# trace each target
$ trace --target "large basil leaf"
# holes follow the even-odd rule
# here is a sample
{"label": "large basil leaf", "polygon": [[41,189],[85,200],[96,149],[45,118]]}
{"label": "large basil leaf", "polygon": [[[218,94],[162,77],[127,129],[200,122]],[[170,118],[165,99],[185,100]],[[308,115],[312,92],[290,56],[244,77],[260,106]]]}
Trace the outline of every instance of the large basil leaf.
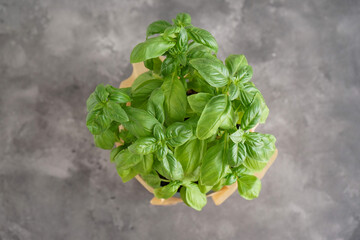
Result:
{"label": "large basil leaf", "polygon": [[182,187],[180,191],[181,198],[183,199],[184,203],[198,211],[202,211],[200,210],[206,205],[207,201],[206,195],[200,191],[200,190],[197,184],[193,183],[189,183]]}
{"label": "large basil leaf", "polygon": [[178,67],[179,63],[178,59],[170,55],[166,57],[166,59],[162,62],[161,69],[161,74],[164,76],[168,76],[175,72],[176,68]]}
{"label": "large basil leaf", "polygon": [[252,159],[254,160],[267,162],[275,152],[275,144],[276,140],[274,136],[273,135],[257,133],[255,132],[250,132],[246,134],[246,139],[245,143],[247,155]]}
{"label": "large basil leaf", "polygon": [[222,87],[229,83],[229,73],[227,69],[221,61],[215,58],[196,58],[198,59],[193,59],[188,62],[198,71],[198,72],[204,79],[209,84],[214,87]]}
{"label": "large basil leaf", "polygon": [[163,33],[165,30],[167,28],[173,25],[170,23],[164,20],[158,20],[160,21],[156,21],[150,24],[147,28],[146,34],[146,38],[147,38],[152,35],[157,34]]}
{"label": "large basil leaf", "polygon": [[171,197],[176,193],[180,186],[180,182],[178,181],[172,181],[167,185],[163,187],[154,189],[154,193],[155,197],[159,198],[160,199],[167,199]]}
{"label": "large basil leaf", "polygon": [[205,107],[201,115],[197,125],[196,134],[198,138],[202,140],[208,138],[216,133],[218,129],[221,124],[222,116],[228,112],[229,108],[229,102],[227,96],[223,94],[212,97]]}
{"label": "large basil leaf", "polygon": [[230,135],[230,139],[235,143],[239,143],[244,141],[245,140],[244,137],[244,131],[241,129],[239,129]]}
{"label": "large basil leaf", "polygon": [[127,148],[123,145],[120,145],[120,146],[113,149],[112,150],[110,154],[110,162],[115,163],[115,158],[117,155],[118,154],[123,150]]}
{"label": "large basil leaf", "polygon": [[171,78],[173,79],[167,78],[162,85],[162,89],[164,93],[165,98],[164,107],[165,105],[165,110],[166,122],[168,125],[174,122],[179,121],[183,121],[186,114],[186,109],[187,103],[186,94],[184,86],[179,79],[175,78]]}
{"label": "large basil leaf", "polygon": [[201,93],[194,94],[187,97],[188,102],[191,108],[195,113],[200,114],[201,114],[203,110],[208,102],[213,96],[212,94],[207,93],[203,93],[199,92]]}
{"label": "large basil leaf", "polygon": [[100,100],[94,92],[93,93],[92,92],[86,102],[87,107],[87,111],[90,112],[97,104],[101,102]]}
{"label": "large basil leaf", "polygon": [[117,168],[118,169],[123,170],[128,169],[133,167],[143,160],[143,156],[141,155],[135,154],[131,152],[127,149],[125,149],[118,153],[115,157],[115,160],[114,158]]}
{"label": "large basil leaf", "polygon": [[214,57],[212,54],[212,50],[209,48],[203,45],[199,44],[195,42],[193,42],[189,47],[187,52],[187,56],[189,59],[194,58],[209,58]]}
{"label": "large basil leaf", "polygon": [[250,81],[253,75],[253,71],[251,66],[247,65],[243,66],[241,66],[234,75],[237,80],[238,81],[244,83]]}
{"label": "large basil leaf", "polygon": [[195,27],[189,27],[191,28],[187,28],[188,33],[191,38],[192,39],[196,42],[206,46],[210,48],[216,53],[218,50],[218,46],[216,41],[214,37],[207,31],[203,29]]}
{"label": "large basil leaf", "polygon": [[231,76],[235,76],[233,75],[243,66],[249,65],[248,64],[247,60],[244,55],[230,55],[226,58],[225,63],[225,64],[229,71]]}
{"label": "large basil leaf", "polygon": [[164,123],[165,119],[164,105],[165,97],[163,92],[161,88],[157,88],[159,89],[156,89],[152,92],[148,101],[147,109],[149,113],[151,113],[160,123]]}
{"label": "large basil leaf", "polygon": [[254,172],[258,172],[263,170],[267,164],[267,161],[261,161],[252,159],[248,157],[246,157],[243,163],[244,166],[248,169]]}
{"label": "large basil leaf", "polygon": [[126,130],[127,129],[130,133],[138,138],[152,136],[152,132],[154,125],[159,124],[159,123],[151,114],[144,110],[131,107],[125,107],[124,109],[128,116],[129,120],[130,121],[126,122],[122,123],[122,124]]}
{"label": "large basil leaf", "polygon": [[165,139],[165,135],[163,127],[161,124],[158,124],[154,126],[153,130],[153,134],[155,138],[161,142],[163,142]]}
{"label": "large basil leaf", "polygon": [[166,178],[173,180],[181,180],[184,176],[184,172],[181,164],[174,156],[171,152],[168,152],[165,158],[161,160],[162,174],[163,172]]}
{"label": "large basil leaf", "polygon": [[245,175],[238,177],[237,183],[238,181],[238,191],[239,193],[244,199],[251,200],[258,197],[261,189],[261,182],[256,176],[250,175]]}
{"label": "large basil leaf", "polygon": [[142,179],[149,185],[154,188],[159,188],[160,186],[161,180],[158,174],[155,170],[153,170],[148,173],[144,174],[141,174]]}
{"label": "large basil leaf", "polygon": [[226,164],[227,162],[225,149],[226,147],[223,141],[214,146],[210,147],[205,154],[202,161],[200,176],[200,182],[202,185],[213,186],[218,183],[221,178],[222,178],[225,171]]}
{"label": "large basil leaf", "polygon": [[179,52],[185,52],[187,47],[188,39],[188,35],[186,30],[184,29],[186,28],[181,28],[181,29],[178,36],[177,40],[176,47]]}
{"label": "large basil leaf", "polygon": [[215,94],[215,90],[217,90],[211,86],[197,73],[191,78],[187,84],[188,89],[191,89],[199,93],[202,92],[209,93],[213,95]]}
{"label": "large basil leaf", "polygon": [[132,152],[136,154],[146,155],[152,153],[156,151],[157,147],[157,139],[153,137],[143,137],[145,138],[140,138],[137,140],[131,145],[130,145],[128,149]]}
{"label": "large basil leaf", "polygon": [[171,42],[164,39],[161,36],[157,37],[148,39],[144,42],[137,44],[130,55],[130,62],[133,63],[141,62],[146,60],[160,56],[165,53],[168,49],[172,48],[175,44],[174,42]]}
{"label": "large basil leaf", "polygon": [[221,120],[221,124],[219,127],[222,129],[228,130],[231,129],[235,129],[237,120],[238,122],[238,117],[235,113],[233,109],[230,100],[227,106],[228,107],[228,111],[223,114]]}
{"label": "large basil leaf", "polygon": [[205,141],[197,139],[193,139],[180,146],[175,149],[175,157],[181,164],[184,170],[185,177],[193,173],[200,165],[206,149],[206,146]]}
{"label": "large basil leaf", "polygon": [[188,124],[183,122],[176,122],[172,124],[166,129],[166,137],[167,143],[173,147],[177,147],[183,144],[190,139],[193,135],[192,127]]}
{"label": "large basil leaf", "polygon": [[261,104],[260,100],[259,95],[256,94],[253,101],[250,106],[245,112],[241,120],[241,128],[244,130],[248,130],[254,127],[259,123],[261,116]]}
{"label": "large basil leaf", "polygon": [[227,160],[228,164],[232,167],[238,165],[238,144],[231,141],[229,141],[229,146],[227,152]]}
{"label": "large basil leaf", "polygon": [[104,106],[103,110],[105,115],[112,120],[118,122],[122,123],[123,122],[127,122],[129,119],[126,113],[121,107],[119,104],[112,101],[108,101],[106,105]]}

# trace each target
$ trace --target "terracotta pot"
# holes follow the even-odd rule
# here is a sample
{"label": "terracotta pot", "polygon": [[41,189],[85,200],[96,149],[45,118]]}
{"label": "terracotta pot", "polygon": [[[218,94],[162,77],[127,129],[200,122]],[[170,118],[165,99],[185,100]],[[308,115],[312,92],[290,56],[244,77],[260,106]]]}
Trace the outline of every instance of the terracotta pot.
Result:
{"label": "terracotta pot", "polygon": [[[236,191],[237,187],[237,181],[233,184],[228,186],[224,186],[221,190],[208,194],[207,197],[211,197],[216,206],[221,204]],[[133,68],[133,72],[129,78],[121,82],[119,87],[122,88],[131,87],[135,79],[140,75],[148,70],[141,61],[141,63],[132,64]],[[181,198],[176,197],[172,197],[168,199],[159,199],[153,196],[153,199],[149,202],[153,205],[174,205],[180,202],[183,202]],[[262,179],[267,171],[276,159],[278,152],[277,148],[273,155],[263,170],[254,174],[256,176],[260,179]],[[154,189],[150,186],[138,175],[134,178],[136,178],[139,183],[143,185],[145,189],[152,193],[154,192]],[[257,126],[256,126],[249,131],[254,131]]]}

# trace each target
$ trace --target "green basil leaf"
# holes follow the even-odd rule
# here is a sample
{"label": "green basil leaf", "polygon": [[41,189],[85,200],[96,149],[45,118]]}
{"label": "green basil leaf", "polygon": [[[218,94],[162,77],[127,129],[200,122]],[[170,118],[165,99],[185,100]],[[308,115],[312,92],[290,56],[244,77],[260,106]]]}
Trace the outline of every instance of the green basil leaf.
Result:
{"label": "green basil leaf", "polygon": [[112,101],[108,101],[104,108],[103,109],[105,115],[112,120],[120,123],[127,122],[129,119],[126,113],[121,107],[120,105]]}
{"label": "green basil leaf", "polygon": [[243,83],[246,82],[250,81],[253,75],[253,71],[251,66],[247,65],[245,66],[241,66],[234,75],[238,81],[243,82]]}
{"label": "green basil leaf", "polygon": [[261,182],[256,176],[250,175],[244,175],[240,177],[239,177],[237,181],[238,181],[238,191],[239,193],[244,199],[251,200],[258,197],[261,189]]}
{"label": "green basil leaf", "polygon": [[209,148],[205,154],[205,155],[202,161],[200,176],[200,182],[202,185],[213,186],[218,183],[221,178],[222,178],[225,171],[226,163],[227,163],[225,150],[225,146],[223,142],[221,142]]}
{"label": "green basil leaf", "polygon": [[213,95],[215,94],[216,89],[214,88],[205,81],[201,76],[197,74],[191,78],[187,84],[188,89],[191,89],[199,93],[202,92],[209,93]]}
{"label": "green basil leaf", "polygon": [[207,83],[214,87],[222,87],[229,83],[229,73],[227,69],[221,61],[215,58],[197,58],[189,61],[189,62],[193,68],[194,67]]}
{"label": "green basil leaf", "polygon": [[154,189],[154,194],[156,198],[163,199],[167,199],[171,197],[176,193],[180,186],[180,182],[178,181],[172,181],[167,185],[163,187]]}
{"label": "green basil leaf", "polygon": [[124,109],[128,116],[129,120],[130,121],[126,122],[122,123],[122,124],[126,130],[127,129],[130,133],[138,138],[152,136],[152,131],[154,126],[159,123],[151,114],[144,110],[131,107],[125,107]]}
{"label": "green basil leaf", "polygon": [[252,159],[248,157],[246,157],[243,163],[244,166],[248,169],[255,172],[258,172],[264,169],[264,168],[267,164],[267,161],[261,161]]}
{"label": "green basil leaf", "polygon": [[155,57],[157,58],[148,59],[144,61],[144,63],[145,67],[149,69],[150,70],[151,70],[155,73],[159,74],[160,72],[162,62],[159,57]]}
{"label": "green basil leaf", "polygon": [[175,71],[179,64],[179,61],[174,57],[170,55],[166,57],[166,59],[162,62],[161,69],[161,74],[164,76],[168,76],[175,72]]}
{"label": "green basil leaf", "polygon": [[212,188],[212,186],[209,186],[203,185],[199,183],[198,182],[198,186],[201,192],[205,194],[209,192]]}
{"label": "green basil leaf", "polygon": [[191,108],[195,113],[200,114],[201,114],[206,105],[213,96],[212,94],[207,93],[203,93],[199,92],[201,93],[194,94],[187,97],[188,102]]}
{"label": "green basil leaf", "polygon": [[106,85],[106,90],[109,94],[108,99],[117,103],[126,103],[130,101],[131,101],[131,99],[127,93],[122,89],[116,88],[110,85]]}
{"label": "green basil leaf", "polygon": [[157,148],[157,142],[156,138],[152,137],[143,137],[145,138],[140,138],[133,143],[133,144],[128,147],[129,151],[136,154],[145,155],[155,152]]}
{"label": "green basil leaf", "polygon": [[175,26],[171,26],[167,28],[166,28],[162,36],[163,36],[163,38],[169,41],[173,41],[174,39],[175,38],[176,38],[178,33],[180,32],[181,28],[181,27],[174,25]]}
{"label": "green basil leaf", "polygon": [[119,137],[124,143],[124,145],[130,143],[134,142],[136,139],[136,137],[131,133],[127,130],[126,129],[122,129],[119,133]]}
{"label": "green basil leaf", "polygon": [[94,92],[93,93],[92,92],[86,102],[87,107],[87,111],[90,112],[94,109],[94,107],[100,103],[100,100]]}
{"label": "green basil leaf", "polygon": [[163,92],[161,88],[157,88],[159,89],[156,89],[152,92],[148,101],[147,109],[149,113],[153,115],[159,122],[163,124],[165,120],[165,116],[164,105],[165,97]]}
{"label": "green basil leaf", "polygon": [[228,163],[231,167],[239,165],[238,160],[238,144],[231,141],[229,141],[229,146],[227,152],[227,161]]}
{"label": "green basil leaf", "polygon": [[133,167],[143,160],[143,156],[141,155],[135,154],[131,152],[127,149],[125,149],[117,154],[115,157],[115,161],[117,168],[118,169],[123,170],[128,169]]}
{"label": "green basil leaf", "polygon": [[187,13],[178,13],[177,15],[174,23],[179,26],[185,26],[183,27],[191,25],[191,16]]}
{"label": "green basil leaf", "polygon": [[162,159],[166,158],[167,154],[168,154],[169,150],[166,145],[165,143],[163,146],[159,147],[156,151],[156,155],[159,160],[164,160]]}
{"label": "green basil leaf", "polygon": [[244,110],[248,108],[254,100],[255,94],[259,93],[259,91],[254,85],[252,82],[248,82],[244,84],[241,84],[239,87],[239,92],[240,106],[241,110]]}
{"label": "green basil leaf", "polygon": [[184,86],[179,79],[176,78],[171,78],[173,79],[168,78],[163,82],[162,89],[164,93],[165,99],[165,105],[164,103],[165,109],[166,122],[168,125],[170,124],[177,121],[183,121],[185,117],[186,113],[186,109],[187,103],[186,94]]}
{"label": "green basil leaf", "polygon": [[252,133],[247,133],[245,142],[246,150],[247,154],[251,159],[259,161],[267,162],[271,157],[274,153],[276,148],[275,145],[276,140],[274,136],[268,134]]}
{"label": "green basil leaf", "polygon": [[121,169],[117,168],[117,171],[119,175],[122,179],[123,182],[125,183],[132,179],[133,178],[138,174],[137,171],[131,168],[127,169]]}
{"label": "green basil leaf", "polygon": [[212,55],[212,50],[209,48],[203,45],[199,44],[195,42],[192,42],[191,46],[190,44],[187,51],[187,56],[189,59],[196,58],[212,58],[216,56]]}
{"label": "green basil leaf", "polygon": [[167,143],[173,147],[175,147],[179,146],[183,144],[190,139],[193,135],[192,127],[189,125],[183,122],[176,122],[172,124],[166,129],[166,137]]}
{"label": "green basil leaf", "polygon": [[161,183],[161,180],[158,174],[155,170],[153,170],[148,173],[144,174],[141,174],[142,179],[150,186],[154,188],[159,188]]}
{"label": "green basil leaf", "polygon": [[227,106],[227,112],[224,112],[221,118],[221,123],[219,127],[222,129],[228,130],[231,129],[236,129],[236,123],[238,119],[237,114],[236,115],[233,109],[230,100]]}
{"label": "green basil leaf", "polygon": [[195,27],[189,27],[191,28],[187,28],[189,36],[196,42],[206,46],[213,50],[216,53],[218,50],[218,45],[214,37],[207,31],[203,29]]}
{"label": "green basil leaf", "polygon": [[120,145],[120,146],[113,149],[110,154],[110,161],[111,163],[115,163],[115,158],[117,155],[118,154],[127,147],[123,146],[125,145]]}
{"label": "green basil leaf", "polygon": [[89,131],[94,135],[98,135],[105,131],[110,125],[112,121],[113,120],[106,115],[105,116],[103,109],[96,109],[98,110],[93,110],[87,114],[86,124]]}
{"label": "green basil leaf", "polygon": [[237,180],[237,177],[233,174],[228,174],[225,178],[225,185],[230,185],[234,184]]}
{"label": "green basil leaf", "polygon": [[235,143],[239,143],[244,141],[245,140],[244,137],[244,131],[242,129],[238,129],[238,130],[230,135],[230,139]]}
{"label": "green basil leaf", "polygon": [[171,23],[168,22],[164,20],[158,20],[160,21],[156,21],[150,24],[147,28],[146,34],[146,38],[155,34],[159,34],[164,32],[166,28],[172,26]]}
{"label": "green basil leaf", "polygon": [[225,63],[225,64],[229,71],[231,76],[234,76],[235,73],[240,70],[241,67],[249,65],[248,64],[246,57],[243,55],[230,55],[226,58]]}
{"label": "green basil leaf", "polygon": [[99,135],[95,135],[93,136],[94,138],[95,146],[96,146],[103,149],[111,149],[113,148],[115,143],[118,139],[116,132],[111,129],[108,129]]}
{"label": "green basil leaf", "polygon": [[99,100],[104,103],[107,101],[107,98],[109,94],[106,90],[104,85],[102,84],[100,84],[96,87],[95,92],[95,93]]}
{"label": "green basil leaf", "polygon": [[236,176],[249,175],[253,175],[253,172],[247,168],[243,165],[239,165],[239,166],[232,168],[231,169],[232,173]]}
{"label": "green basil leaf", "polygon": [[162,171],[168,179],[173,180],[181,180],[184,176],[184,174],[183,169],[181,164],[173,155],[170,151],[169,151],[164,159],[161,160]]}
{"label": "green basil leaf", "polygon": [[149,155],[145,155],[139,163],[133,167],[138,173],[142,174],[146,174],[151,172],[153,164],[153,154],[147,154]]}
{"label": "green basil leaf", "polygon": [[250,106],[245,112],[241,120],[241,128],[244,130],[248,130],[254,127],[259,123],[261,115],[261,103],[259,97],[257,96],[260,96],[256,94],[253,101]]}
{"label": "green basil leaf", "polygon": [[145,81],[138,85],[138,87],[134,88],[133,87],[132,98],[133,96],[132,106],[138,108],[145,105],[146,106],[147,101],[154,90],[160,87],[163,83],[164,82],[160,79],[150,79],[146,81]]}
{"label": "green basil leaf", "polygon": [[183,199],[184,203],[196,210],[199,211],[206,205],[207,201],[206,195],[200,191],[200,190],[197,184],[193,183],[191,183],[184,186],[182,187],[180,191],[181,198]]}
{"label": "green basil leaf", "polygon": [[162,142],[163,141],[165,140],[165,135],[163,127],[161,124],[158,124],[154,126],[153,130],[153,134],[156,139]]}
{"label": "green basil leaf", "polygon": [[151,58],[155,58],[164,54],[168,49],[172,48],[175,44],[174,42],[170,42],[164,39],[160,36],[158,37],[148,39],[144,42],[140,43],[136,45],[131,54],[130,58],[130,62],[133,63],[141,62]]}
{"label": "green basil leaf", "polygon": [[222,115],[228,111],[228,105],[229,103],[226,95],[223,94],[212,97],[205,107],[201,115],[197,126],[196,133],[197,137],[201,140],[203,140],[210,137],[216,133],[220,125],[221,125]]}
{"label": "green basil leaf", "polygon": [[193,173],[200,166],[201,162],[206,150],[206,142],[198,139],[193,139],[180,146],[175,148],[175,154],[174,152],[175,157],[181,164],[184,170],[185,177]]}
{"label": "green basil leaf", "polygon": [[238,143],[238,158],[236,164],[234,164],[234,166],[238,166],[244,162],[246,158],[247,153],[246,152],[246,148],[244,144],[242,143]]}
{"label": "green basil leaf", "polygon": [[229,87],[229,97],[231,101],[237,98],[238,98],[239,94],[240,94],[240,90],[239,90],[238,86],[237,86],[233,83],[231,83]]}
{"label": "green basil leaf", "polygon": [[180,32],[179,33],[176,45],[177,50],[181,52],[185,52],[187,47],[188,41],[188,35],[186,30],[184,29],[186,28],[181,28]]}

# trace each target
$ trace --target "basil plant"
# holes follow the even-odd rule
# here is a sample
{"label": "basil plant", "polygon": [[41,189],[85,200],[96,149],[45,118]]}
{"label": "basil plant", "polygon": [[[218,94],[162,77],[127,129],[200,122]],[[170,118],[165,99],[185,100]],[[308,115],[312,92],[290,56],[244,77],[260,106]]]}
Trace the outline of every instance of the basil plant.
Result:
{"label": "basil plant", "polygon": [[[249,131],[260,123],[264,123],[269,112],[262,95],[251,80],[253,72],[244,55],[229,55],[225,60],[225,64],[217,58],[218,45],[214,37],[207,30],[192,26],[190,14],[180,13],[171,23],[163,20],[153,22],[148,26],[145,41],[135,46],[130,57],[130,63],[144,62],[148,71],[137,77],[131,87],[118,89],[108,85],[99,84],[87,100],[87,116],[86,123],[89,130],[94,136],[95,146],[111,150],[110,157],[123,181],[127,182],[138,174],[149,185],[154,188],[154,193],[157,198],[170,198],[178,192],[185,203],[196,210],[201,210],[207,202],[206,194],[237,182],[239,195],[248,200],[258,197],[261,187],[261,181],[253,174],[264,168],[275,150],[275,136]],[[121,146],[115,147],[115,142],[120,142]]]}

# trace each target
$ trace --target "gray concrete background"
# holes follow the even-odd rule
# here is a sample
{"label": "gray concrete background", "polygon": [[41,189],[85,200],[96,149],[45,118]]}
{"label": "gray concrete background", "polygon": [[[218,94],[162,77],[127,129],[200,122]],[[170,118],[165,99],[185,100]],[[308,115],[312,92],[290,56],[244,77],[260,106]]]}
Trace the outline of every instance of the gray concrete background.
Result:
{"label": "gray concrete background", "polygon": [[[0,0],[0,240],[63,239],[87,240],[92,239],[159,239],[223,239],[266,240],[300,239],[315,240],[332,239],[360,240],[360,232],[360,1],[313,0],[211,1],[207,0],[173,1],[138,0],[134,1],[106,0]],[[279,157],[264,179],[260,199],[248,202],[235,194],[219,207],[209,202],[202,212],[197,212],[181,204],[173,207],[157,207],[148,205],[151,197],[135,180],[123,185],[114,167],[108,160],[109,152],[95,148],[85,124],[85,101],[98,83],[108,83],[116,86],[132,72],[128,57],[134,45],[144,39],[146,27],[150,22],[161,18],[169,20],[182,10],[192,14],[194,25],[209,29],[218,40],[220,57],[224,58],[229,54],[245,54],[254,69],[254,81],[263,93],[270,109],[270,116],[266,124],[258,128],[264,132],[274,134],[278,140]]]}

